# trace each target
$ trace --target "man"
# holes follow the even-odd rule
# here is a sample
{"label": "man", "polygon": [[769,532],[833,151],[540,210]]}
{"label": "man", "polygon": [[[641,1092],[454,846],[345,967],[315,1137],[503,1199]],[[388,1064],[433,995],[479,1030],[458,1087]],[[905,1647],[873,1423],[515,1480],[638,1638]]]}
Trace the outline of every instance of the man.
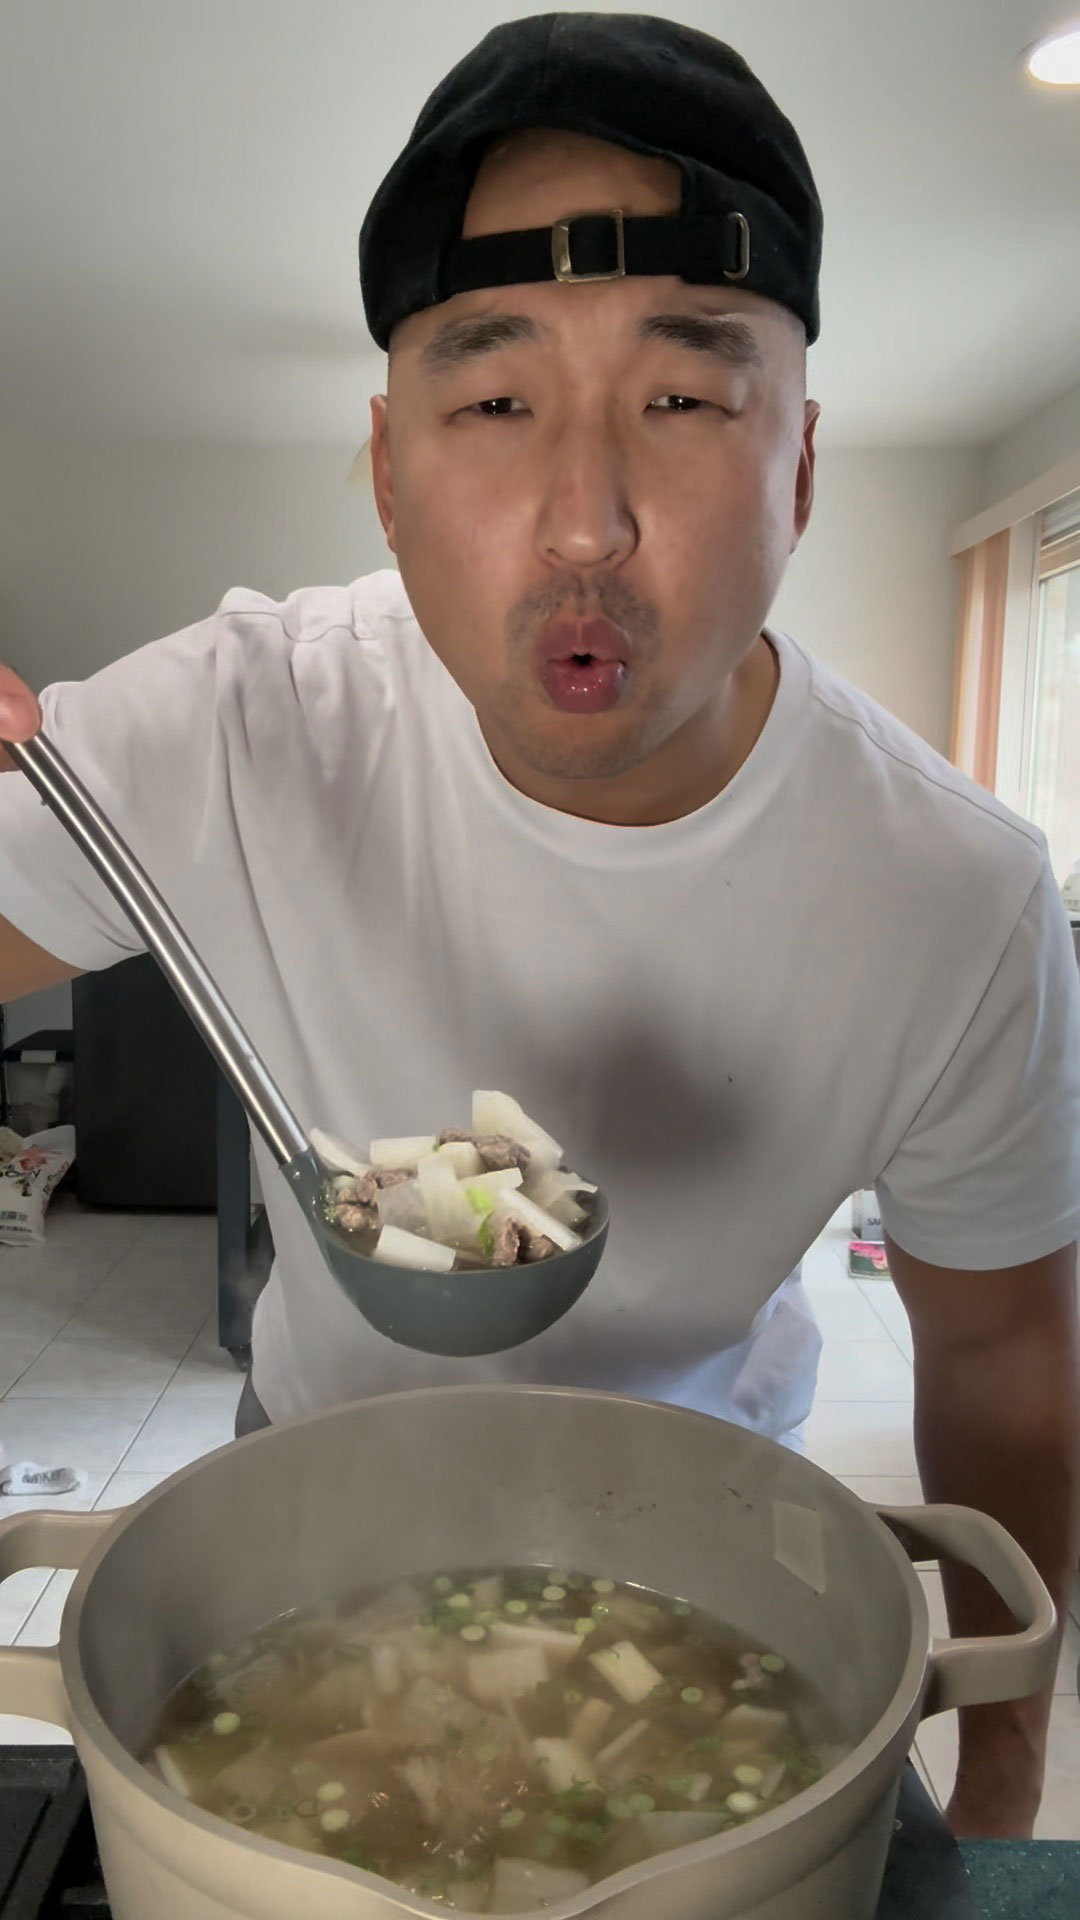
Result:
{"label": "man", "polygon": [[[611,1245],[594,1283],[572,1314],[525,1348],[473,1362],[421,1356],[375,1336],[337,1290],[266,1156],[260,1164],[278,1258],[257,1315],[241,1431],[361,1394],[430,1382],[500,1379],[596,1385],[696,1406],[797,1445],[812,1398],[819,1339],[797,1275],[799,1256],[848,1193],[875,1183],[915,1341],[917,1445],[926,1495],[990,1510],[1026,1545],[1061,1604],[1076,1557],[1077,1351],[1073,1280],[1080,1203],[1080,1015],[1075,968],[1041,837],[765,622],[783,570],[810,517],[817,407],[805,397],[805,345],[816,336],[821,209],[797,135],[737,56],[704,35],[647,17],[544,15],[497,29],[437,88],[363,223],[360,270],[369,326],[389,355],[388,392],[371,403],[375,499],[397,571],[272,600],[237,589],[210,618],[42,701],[46,725],[162,886],[302,1120],[357,1139],[438,1126],[464,1114],[472,1085],[503,1085],[557,1135],[613,1202]],[[139,945],[123,916],[23,781],[0,781],[3,997],[118,959]],[[1049,1698],[967,1714],[951,1820],[958,1833],[1030,1833],[1040,1794]],[[956,1631],[1006,1629],[1009,1616],[978,1581],[956,1577],[950,1594]],[[876,913],[855,938],[839,936],[836,900],[854,870],[874,875]],[[9,682],[4,738],[34,731],[34,704]]]}

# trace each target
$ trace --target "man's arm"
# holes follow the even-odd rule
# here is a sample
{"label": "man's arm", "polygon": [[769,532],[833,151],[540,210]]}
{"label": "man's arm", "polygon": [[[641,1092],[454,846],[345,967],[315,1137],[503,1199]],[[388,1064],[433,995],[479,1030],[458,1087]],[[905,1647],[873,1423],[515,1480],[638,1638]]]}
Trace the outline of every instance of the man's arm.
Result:
{"label": "man's arm", "polygon": [[[912,1325],[915,1369],[915,1446],[926,1501],[964,1504],[991,1514],[1023,1545],[1045,1581],[1059,1610],[1059,1642],[1080,1547],[1080,1343],[1076,1306],[1076,1244],[1024,1266],[990,1271],[961,1271],[928,1265],[888,1241],[890,1267]],[[1023,1701],[960,1710],[960,1765],[948,1815],[954,1833],[974,1837],[1029,1837],[1041,1797],[1052,1688]],[[963,1636],[1009,1632],[1015,1625],[1008,1610],[978,1573],[943,1561],[942,1570],[952,1632]]]}
{"label": "man's arm", "polygon": [[[67,964],[34,943],[6,920],[0,917],[0,1003],[17,999],[28,994],[76,977],[80,970]],[[38,702],[30,690],[10,669],[0,665],[0,740],[23,740],[32,738],[42,724]],[[0,773],[15,773],[14,765],[0,746]]]}

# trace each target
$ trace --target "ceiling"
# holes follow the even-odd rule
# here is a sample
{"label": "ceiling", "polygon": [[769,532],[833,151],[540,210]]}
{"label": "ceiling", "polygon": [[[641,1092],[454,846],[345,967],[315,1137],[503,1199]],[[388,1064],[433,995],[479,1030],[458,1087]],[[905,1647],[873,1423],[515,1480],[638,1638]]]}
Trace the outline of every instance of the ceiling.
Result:
{"label": "ceiling", "polygon": [[[368,395],[381,389],[383,362],[365,330],[356,273],[356,233],[368,202],[432,85],[492,24],[528,9],[452,0],[3,0],[0,24],[0,413],[32,423],[114,435],[342,445],[366,436]],[[746,56],[802,133],[826,209],[822,340],[811,356],[811,388],[823,404],[822,438],[837,444],[987,444],[1080,377],[1080,91],[1052,94],[1027,83],[1018,66],[1022,49],[1070,14],[1067,0],[690,0],[662,11],[728,39]]]}

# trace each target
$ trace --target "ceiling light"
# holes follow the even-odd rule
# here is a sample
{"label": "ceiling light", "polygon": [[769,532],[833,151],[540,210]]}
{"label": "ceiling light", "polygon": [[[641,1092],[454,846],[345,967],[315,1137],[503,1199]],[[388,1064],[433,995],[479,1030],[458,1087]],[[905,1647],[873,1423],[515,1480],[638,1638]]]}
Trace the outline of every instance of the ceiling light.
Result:
{"label": "ceiling light", "polygon": [[1028,72],[1036,81],[1048,86],[1080,86],[1080,24],[1059,30],[1039,42],[1025,54],[1025,65]]}

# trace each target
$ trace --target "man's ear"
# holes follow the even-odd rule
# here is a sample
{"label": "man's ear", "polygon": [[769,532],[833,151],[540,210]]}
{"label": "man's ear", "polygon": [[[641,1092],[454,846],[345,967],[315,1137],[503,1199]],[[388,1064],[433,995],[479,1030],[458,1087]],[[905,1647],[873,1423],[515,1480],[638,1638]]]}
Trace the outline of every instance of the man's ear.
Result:
{"label": "man's ear", "polygon": [[371,430],[370,447],[373,493],[376,510],[390,550],[394,552],[393,494],[388,441],[388,401],[386,395],[376,395],[371,398]]}
{"label": "man's ear", "polygon": [[820,412],[819,403],[808,399],[805,403],[804,427],[795,484],[793,523],[793,535],[790,551],[794,552],[809,522],[813,501],[816,451],[815,434]]}

